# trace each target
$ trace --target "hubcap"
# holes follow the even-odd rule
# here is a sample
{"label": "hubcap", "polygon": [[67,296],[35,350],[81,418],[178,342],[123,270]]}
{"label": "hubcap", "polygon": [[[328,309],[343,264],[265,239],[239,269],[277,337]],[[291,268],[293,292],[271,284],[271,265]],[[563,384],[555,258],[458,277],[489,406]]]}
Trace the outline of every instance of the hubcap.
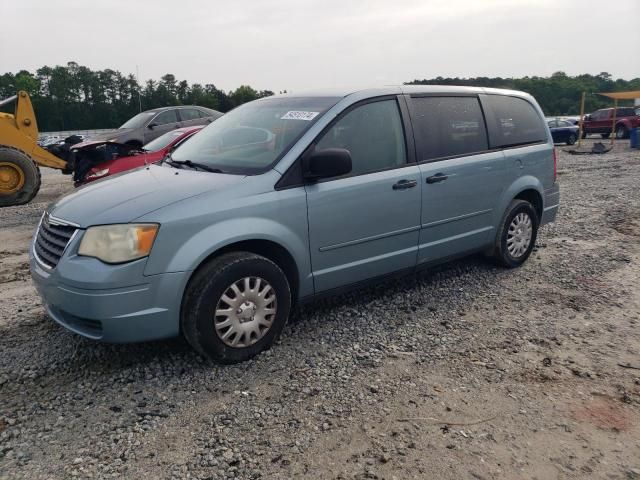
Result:
{"label": "hubcap", "polygon": [[616,137],[620,139],[624,137],[625,133],[625,129],[623,128],[618,128],[616,131]]}
{"label": "hubcap", "polygon": [[9,195],[18,192],[24,186],[25,180],[23,171],[19,167],[12,163],[6,162],[0,162],[0,194]]}
{"label": "hubcap", "polygon": [[239,348],[247,347],[254,344],[266,335],[273,323],[277,309],[277,300],[275,291],[271,285],[263,279],[258,277],[246,277],[231,284],[225,291],[217,303],[214,319],[215,330],[220,339],[228,346]]}
{"label": "hubcap", "polygon": [[533,231],[531,218],[527,213],[521,212],[514,217],[508,229],[507,236],[507,249],[510,255],[514,258],[519,258],[526,252],[530,245]]}

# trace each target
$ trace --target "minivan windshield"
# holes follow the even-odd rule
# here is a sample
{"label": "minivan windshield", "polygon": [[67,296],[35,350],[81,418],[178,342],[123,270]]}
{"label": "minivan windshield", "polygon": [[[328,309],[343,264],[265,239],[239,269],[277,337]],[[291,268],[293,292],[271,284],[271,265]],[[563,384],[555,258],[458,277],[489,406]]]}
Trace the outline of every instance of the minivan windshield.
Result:
{"label": "minivan windshield", "polygon": [[278,160],[323,113],[336,104],[339,98],[333,97],[281,97],[260,99],[243,105],[222,116],[195,136],[172,155],[172,160],[180,162],[189,161],[205,165],[229,173],[253,175],[264,172]]}

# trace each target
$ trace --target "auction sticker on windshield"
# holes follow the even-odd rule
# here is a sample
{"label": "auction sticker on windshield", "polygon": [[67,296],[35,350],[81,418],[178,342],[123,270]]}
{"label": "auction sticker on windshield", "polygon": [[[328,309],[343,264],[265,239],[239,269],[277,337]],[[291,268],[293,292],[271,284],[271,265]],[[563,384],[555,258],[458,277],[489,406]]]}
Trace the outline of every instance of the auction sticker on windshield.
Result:
{"label": "auction sticker on windshield", "polygon": [[282,119],[301,120],[306,121],[310,121],[314,119],[320,112],[308,111],[289,111],[280,118]]}

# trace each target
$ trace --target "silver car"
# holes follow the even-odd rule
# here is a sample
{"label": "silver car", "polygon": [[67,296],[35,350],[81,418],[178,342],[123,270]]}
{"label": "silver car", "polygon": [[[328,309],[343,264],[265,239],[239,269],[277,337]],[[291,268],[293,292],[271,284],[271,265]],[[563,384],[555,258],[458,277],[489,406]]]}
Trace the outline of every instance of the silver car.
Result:
{"label": "silver car", "polygon": [[106,133],[91,137],[92,141],[104,140],[131,145],[139,147],[160,136],[167,132],[178,128],[199,125],[205,125],[224,115],[221,112],[200,106],[175,106],[158,108],[142,112],[131,118],[115,131]]}

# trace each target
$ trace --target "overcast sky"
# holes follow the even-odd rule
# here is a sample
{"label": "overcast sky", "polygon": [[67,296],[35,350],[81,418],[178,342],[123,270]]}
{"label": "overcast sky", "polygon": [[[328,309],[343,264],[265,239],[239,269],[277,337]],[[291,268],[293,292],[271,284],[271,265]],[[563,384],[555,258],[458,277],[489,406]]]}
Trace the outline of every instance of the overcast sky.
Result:
{"label": "overcast sky", "polygon": [[138,64],[141,79],[157,79],[167,72],[193,83],[212,83],[226,91],[245,83],[259,89],[296,91],[307,88],[397,84],[419,78],[445,77],[549,75],[559,69],[569,74],[609,72],[615,77],[628,79],[640,76],[640,0],[244,0],[0,0],[0,73],[76,62],[94,69],[113,68],[126,74],[135,72]]}

